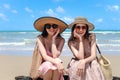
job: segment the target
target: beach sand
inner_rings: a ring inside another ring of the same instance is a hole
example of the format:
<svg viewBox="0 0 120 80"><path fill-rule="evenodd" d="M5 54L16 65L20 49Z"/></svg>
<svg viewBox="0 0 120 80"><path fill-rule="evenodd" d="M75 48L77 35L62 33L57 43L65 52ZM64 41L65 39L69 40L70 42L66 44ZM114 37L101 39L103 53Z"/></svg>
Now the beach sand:
<svg viewBox="0 0 120 80"><path fill-rule="evenodd" d="M17 76L21 76L22 75L29 76L30 66L31 66L32 56L22 56L8 55L0 55L0 80L16 80L14 79L16 75ZM119 76L120 78L120 71L119 66L120 68L120 61L119 63L120 58L120 54L119 56L117 55L105 55L111 62L112 66L113 76ZM65 67L66 68L69 61L70 61L71 57L72 56L62 56L60 57L63 61L63 63Z"/></svg>

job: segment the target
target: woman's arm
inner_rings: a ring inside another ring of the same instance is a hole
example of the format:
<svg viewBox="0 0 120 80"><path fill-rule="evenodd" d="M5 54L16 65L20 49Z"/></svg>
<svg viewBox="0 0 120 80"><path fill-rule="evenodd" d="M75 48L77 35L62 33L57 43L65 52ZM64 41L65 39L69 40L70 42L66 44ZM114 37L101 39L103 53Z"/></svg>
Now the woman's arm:
<svg viewBox="0 0 120 80"><path fill-rule="evenodd" d="M55 40L53 40L52 45L52 50L53 58L55 58L59 57L63 48L65 41L62 37L60 40L59 38L59 43L57 40L55 43ZM58 46L57 44L58 42Z"/></svg>
<svg viewBox="0 0 120 80"><path fill-rule="evenodd" d="M44 60L49 61L54 64L58 64L57 63L54 58L52 58L49 56L48 56L45 48L42 42L42 41L41 37L38 37L37 40L39 48L39 50L41 54L44 59Z"/></svg>
<svg viewBox="0 0 120 80"><path fill-rule="evenodd" d="M84 59L84 49L83 42L81 41L77 44L79 44L79 47L77 51L76 46L77 42L75 45L72 41L69 41L68 44L74 56L79 59Z"/></svg>
<svg viewBox="0 0 120 80"><path fill-rule="evenodd" d="M52 54L53 54L53 57L57 63L56 63L56 66L57 66L58 70L60 73L63 73L64 72L64 67L62 63L62 60L58 58L60 56L65 40L62 38L57 40L56 42L53 40L53 43L52 43ZM58 41L58 42L57 41ZM57 43L57 44L56 44Z"/></svg>
<svg viewBox="0 0 120 80"><path fill-rule="evenodd" d="M72 41L68 41L68 45L74 56L77 57L78 51L75 47L75 43L74 45Z"/></svg>
<svg viewBox="0 0 120 80"><path fill-rule="evenodd" d="M68 44L68 45L72 52L75 57L79 59L83 59L83 55L84 51L82 47L81 49L80 47L84 46L83 45L83 43L81 41L79 44L80 46L79 46L79 50L77 50L75 44L73 42L69 41Z"/></svg>
<svg viewBox="0 0 120 80"><path fill-rule="evenodd" d="M81 41L79 42L79 46L78 55L77 56L79 60L84 59L84 49L83 42Z"/></svg>
<svg viewBox="0 0 120 80"><path fill-rule="evenodd" d="M88 63L95 59L96 57L96 39L95 34L91 34L91 56L87 57L89 58L84 59L86 63Z"/></svg>

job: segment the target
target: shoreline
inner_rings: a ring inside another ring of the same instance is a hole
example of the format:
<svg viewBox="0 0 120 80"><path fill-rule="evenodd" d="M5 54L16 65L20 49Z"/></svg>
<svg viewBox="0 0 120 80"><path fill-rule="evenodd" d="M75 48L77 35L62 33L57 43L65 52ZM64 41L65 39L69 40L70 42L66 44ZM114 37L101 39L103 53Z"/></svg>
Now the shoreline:
<svg viewBox="0 0 120 80"><path fill-rule="evenodd" d="M0 66L1 64L0 73L0 79L3 80L15 80L13 79L17 76L21 76L23 75L25 76L29 76L29 73L31 65L32 60L32 56L24 56L10 55L0 55ZM104 55L110 60L112 68L113 76L117 76L120 77L119 66L120 68L120 63L118 62L120 57L120 54L119 56L117 55ZM67 65L69 62L72 56L62 56L64 55L60 56L60 57L63 61L63 63L66 70Z"/></svg>

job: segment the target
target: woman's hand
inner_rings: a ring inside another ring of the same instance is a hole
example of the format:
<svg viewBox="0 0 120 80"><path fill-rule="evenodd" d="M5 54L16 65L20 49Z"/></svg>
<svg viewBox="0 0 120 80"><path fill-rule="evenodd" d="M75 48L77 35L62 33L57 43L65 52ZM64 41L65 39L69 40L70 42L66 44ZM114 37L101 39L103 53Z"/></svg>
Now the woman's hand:
<svg viewBox="0 0 120 80"><path fill-rule="evenodd" d="M55 39L60 32L60 29L58 28L56 33L54 35L52 39L55 40Z"/></svg>
<svg viewBox="0 0 120 80"><path fill-rule="evenodd" d="M64 68L62 62L59 58L56 58L55 60L57 68L60 74L61 72L63 75L64 71Z"/></svg>
<svg viewBox="0 0 120 80"><path fill-rule="evenodd" d="M81 42L82 40L82 36L75 31L77 30L74 30L74 37L78 37Z"/></svg>
<svg viewBox="0 0 120 80"><path fill-rule="evenodd" d="M58 63L60 64L57 64L57 66L59 73L63 74L64 72L64 68L62 63Z"/></svg>
<svg viewBox="0 0 120 80"><path fill-rule="evenodd" d="M85 64L86 64L84 59L80 60L79 61L78 66L77 75L82 76L84 76L85 70Z"/></svg>

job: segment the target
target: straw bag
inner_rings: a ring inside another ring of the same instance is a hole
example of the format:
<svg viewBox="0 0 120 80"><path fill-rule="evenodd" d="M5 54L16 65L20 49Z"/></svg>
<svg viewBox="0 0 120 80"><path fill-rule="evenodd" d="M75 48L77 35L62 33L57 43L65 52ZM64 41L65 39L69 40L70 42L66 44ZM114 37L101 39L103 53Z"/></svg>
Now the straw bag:
<svg viewBox="0 0 120 80"><path fill-rule="evenodd" d="M112 80L112 70L110 61L104 56L102 55L100 50L97 44L96 46L97 48L99 53L98 60L99 63L103 72L105 79L106 80Z"/></svg>
<svg viewBox="0 0 120 80"><path fill-rule="evenodd" d="M41 64L43 61L42 56L39 50L38 42L37 41L33 52L32 61L32 63L30 73L30 77L34 80L35 80L39 77L40 77L38 69Z"/></svg>

